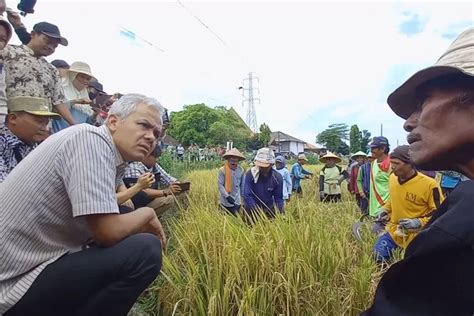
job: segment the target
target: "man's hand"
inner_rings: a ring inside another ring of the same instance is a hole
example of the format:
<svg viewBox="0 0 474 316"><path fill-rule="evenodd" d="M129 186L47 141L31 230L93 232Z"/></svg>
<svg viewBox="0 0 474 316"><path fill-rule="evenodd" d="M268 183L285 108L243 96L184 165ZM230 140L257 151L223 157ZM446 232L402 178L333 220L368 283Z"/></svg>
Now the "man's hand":
<svg viewBox="0 0 474 316"><path fill-rule="evenodd" d="M364 192L360 192L359 194L361 198L367 199L367 198Z"/></svg>
<svg viewBox="0 0 474 316"><path fill-rule="evenodd" d="M7 18L10 23L15 29L18 28L23 27L23 26L20 15L16 12L10 9L7 9Z"/></svg>
<svg viewBox="0 0 474 316"><path fill-rule="evenodd" d="M417 218L410 219L408 218L403 218L405 219L400 219L399 224L402 228L409 230L415 230L420 229L422 225L420 220Z"/></svg>
<svg viewBox="0 0 474 316"><path fill-rule="evenodd" d="M168 189L171 194L175 195L181 193L181 187L176 183L171 183L171 184Z"/></svg>
<svg viewBox="0 0 474 316"><path fill-rule="evenodd" d="M383 208L381 208L380 211L379 215L378 215L376 220L382 222L388 222L390 220L390 216L387 210Z"/></svg>
<svg viewBox="0 0 474 316"><path fill-rule="evenodd" d="M139 176L137 183L137 184L142 190L148 188L155 182L155 178L153 174L148 172L149 173L145 173Z"/></svg>
<svg viewBox="0 0 474 316"><path fill-rule="evenodd" d="M160 240L162 244L162 249L166 249L167 241L166 236L162 226L161 223L155 213L155 216L144 226L143 231L144 232L153 234L157 236Z"/></svg>
<svg viewBox="0 0 474 316"><path fill-rule="evenodd" d="M226 199L230 204L235 205L235 199L231 196L230 195L226 197Z"/></svg>

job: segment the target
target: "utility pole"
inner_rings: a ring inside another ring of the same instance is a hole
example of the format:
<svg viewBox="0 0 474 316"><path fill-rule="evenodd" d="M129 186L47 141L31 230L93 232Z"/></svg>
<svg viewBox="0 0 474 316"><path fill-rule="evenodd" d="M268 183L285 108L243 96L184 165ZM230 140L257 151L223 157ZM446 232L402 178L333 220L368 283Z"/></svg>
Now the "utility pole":
<svg viewBox="0 0 474 316"><path fill-rule="evenodd" d="M260 99L254 96L256 91L258 91L258 95L260 93L259 89L254 87L254 81L259 81L258 77L253 76L252 72L248 73L248 78L245 78L243 81L242 93L245 99L242 101L242 105L245 106L245 103L248 103L247 115L246 119L246 123L251 130L255 133L257 133L257 121L254 103L256 100L260 105Z"/></svg>
<svg viewBox="0 0 474 316"><path fill-rule="evenodd" d="M381 129L380 136L383 136L383 124L381 124Z"/></svg>

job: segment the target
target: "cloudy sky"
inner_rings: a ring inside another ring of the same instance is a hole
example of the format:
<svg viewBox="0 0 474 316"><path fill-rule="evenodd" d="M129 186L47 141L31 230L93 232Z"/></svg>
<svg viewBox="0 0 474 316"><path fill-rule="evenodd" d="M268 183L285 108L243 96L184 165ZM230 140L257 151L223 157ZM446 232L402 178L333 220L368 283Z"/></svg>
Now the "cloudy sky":
<svg viewBox="0 0 474 316"><path fill-rule="evenodd" d="M332 123L358 124L361 129L368 129L373 135L380 134L380 124L384 126L384 135L388 137L392 144L405 143L405 134L402 128L403 121L393 114L386 104L387 95L415 71L433 64L454 38L463 30L474 25L474 6L472 1L457 2L343 1L191 1L187 0L167 1L58 1L38 0L35 13L24 18L24 23L30 30L36 22L47 21L57 24L70 43L69 47L59 47L49 61L56 58L89 63L107 92L137 92L156 97L166 107L172 111L180 110L184 104L204 103L210 106L233 106L245 120L247 109L242 106L242 95L238 88L250 71L258 77L261 103L256 105L258 124L266 122L274 132L279 130L312 143L316 135ZM136 33L135 39L121 33L122 28ZM16 7L17 1L6 0L9 6Z"/></svg>

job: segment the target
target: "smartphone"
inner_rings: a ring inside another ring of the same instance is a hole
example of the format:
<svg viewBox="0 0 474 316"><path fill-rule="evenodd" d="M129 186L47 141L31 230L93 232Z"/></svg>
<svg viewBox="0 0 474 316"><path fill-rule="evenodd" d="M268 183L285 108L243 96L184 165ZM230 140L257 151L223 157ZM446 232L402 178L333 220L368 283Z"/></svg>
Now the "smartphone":
<svg viewBox="0 0 474 316"><path fill-rule="evenodd" d="M190 189L190 182L182 182L180 183L174 183L179 186L180 186L182 192L187 191L191 190Z"/></svg>

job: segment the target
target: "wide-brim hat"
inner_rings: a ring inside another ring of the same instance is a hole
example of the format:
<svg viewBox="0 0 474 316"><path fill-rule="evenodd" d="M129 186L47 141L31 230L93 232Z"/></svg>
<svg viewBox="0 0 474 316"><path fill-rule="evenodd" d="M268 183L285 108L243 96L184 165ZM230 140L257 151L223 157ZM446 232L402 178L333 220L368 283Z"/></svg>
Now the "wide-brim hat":
<svg viewBox="0 0 474 316"><path fill-rule="evenodd" d="M351 158L362 157L367 157L367 154L362 151L359 151L351 155Z"/></svg>
<svg viewBox="0 0 474 316"><path fill-rule="evenodd" d="M239 159L240 160L244 160L246 159L244 155L238 150L235 148L233 148L229 150L222 156L225 159L232 157L235 157Z"/></svg>
<svg viewBox="0 0 474 316"><path fill-rule="evenodd" d="M265 147L258 150L256 155L254 159L254 164L259 167L268 167L274 164L275 162L275 157L274 153L272 149L267 147Z"/></svg>
<svg viewBox="0 0 474 316"><path fill-rule="evenodd" d="M474 77L474 28L470 28L458 36L434 65L417 72L392 93L389 96L387 101L392 110L399 116L406 119L415 111L418 106L415 93L417 87L433 79L449 75L458 74L464 75L468 77Z"/></svg>
<svg viewBox="0 0 474 316"><path fill-rule="evenodd" d="M26 96L19 96L17 97L12 97L7 100L7 105L9 112L26 112L33 115L40 116L45 116L58 119L62 117L57 113L49 111L48 100L42 98Z"/></svg>
<svg viewBox="0 0 474 316"><path fill-rule="evenodd" d="M320 158L320 162L325 163L327 162L327 159L332 158L337 160L337 163L339 163L343 160L341 158L334 154L330 152L327 152L324 156Z"/></svg>
<svg viewBox="0 0 474 316"><path fill-rule="evenodd" d="M4 19L4 18L0 16L0 25L4 26L6 28L7 32L7 43L9 42L12 36L12 31L13 33L12 27L9 22Z"/></svg>
<svg viewBox="0 0 474 316"><path fill-rule="evenodd" d="M68 70L68 72L85 74L86 75L91 76L89 77L94 78L96 77L92 74L90 66L86 63L84 62L73 62Z"/></svg>

